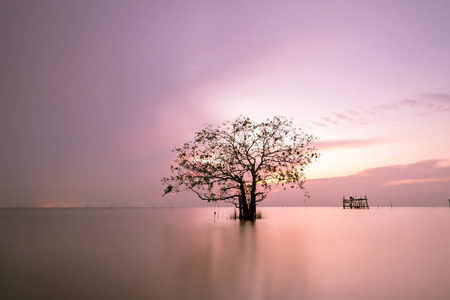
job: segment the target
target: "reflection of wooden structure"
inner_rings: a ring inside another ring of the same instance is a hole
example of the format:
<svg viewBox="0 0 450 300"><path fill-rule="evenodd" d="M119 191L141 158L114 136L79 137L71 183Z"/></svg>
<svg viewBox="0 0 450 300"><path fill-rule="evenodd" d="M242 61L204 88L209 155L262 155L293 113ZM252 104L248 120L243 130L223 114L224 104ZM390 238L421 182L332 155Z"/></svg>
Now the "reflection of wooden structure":
<svg viewBox="0 0 450 300"><path fill-rule="evenodd" d="M368 200L366 196L363 197L365 198L354 198L350 196L349 199L345 199L345 197L343 197L343 208L358 209L369 209Z"/></svg>

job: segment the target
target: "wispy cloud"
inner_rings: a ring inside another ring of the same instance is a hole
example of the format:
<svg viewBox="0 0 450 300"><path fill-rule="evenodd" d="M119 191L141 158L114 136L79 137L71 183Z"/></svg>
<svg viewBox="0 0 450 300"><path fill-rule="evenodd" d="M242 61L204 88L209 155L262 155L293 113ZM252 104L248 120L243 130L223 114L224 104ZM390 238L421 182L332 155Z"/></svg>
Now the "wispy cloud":
<svg viewBox="0 0 450 300"><path fill-rule="evenodd" d="M321 150L335 148L358 148L370 146L372 145L388 143L389 141L381 139L366 139L364 140L331 140L319 141L315 143L316 147Z"/></svg>
<svg viewBox="0 0 450 300"><path fill-rule="evenodd" d="M354 118L348 115L346 115L339 113L334 113L334 116L339 120L344 120L352 122L354 121Z"/></svg>
<svg viewBox="0 0 450 300"><path fill-rule="evenodd" d="M450 181L450 177L445 177L443 178L432 178L412 179L408 179L392 181L389 181L383 184L383 186L390 186L407 185L418 184L427 183L446 182Z"/></svg>
<svg viewBox="0 0 450 300"><path fill-rule="evenodd" d="M399 101L399 106L404 109L408 109L416 115L424 115L432 113L445 112L450 111L450 95L444 94L437 94L427 93L429 94L424 94L418 99L404 99Z"/></svg>
<svg viewBox="0 0 450 300"><path fill-rule="evenodd" d="M338 121L335 119L328 117L323 117L322 119L325 123L329 124L334 125L338 124Z"/></svg>
<svg viewBox="0 0 450 300"><path fill-rule="evenodd" d="M322 117L321 119L312 121L313 126L323 127L340 125L343 126L352 126L365 124L370 120L376 119L381 116L385 119L389 119L393 120L405 117L416 117L423 116L435 113L450 112L450 95L444 94L438 94L428 93L422 95L416 99L404 99L395 101L381 105L377 105L365 107L354 108L332 113L331 115Z"/></svg>

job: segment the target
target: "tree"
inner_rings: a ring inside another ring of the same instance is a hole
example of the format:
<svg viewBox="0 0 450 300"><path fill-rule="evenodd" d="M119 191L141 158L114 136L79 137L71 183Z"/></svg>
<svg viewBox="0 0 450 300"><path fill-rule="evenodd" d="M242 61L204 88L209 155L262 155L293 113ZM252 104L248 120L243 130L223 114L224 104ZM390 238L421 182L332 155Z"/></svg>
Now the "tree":
<svg viewBox="0 0 450 300"><path fill-rule="evenodd" d="M224 201L234 204L239 210L239 216L241 220L256 220L256 204L265 199L272 186L281 184L282 188L296 188L303 189L305 178L304 171L305 167L318 157L317 149L311 145L316 138L312 135L308 135L298 128L294 127L292 122L283 117L276 117L261 123L253 122L248 118L241 116L233 121L228 121L222 124L223 128L210 125L195 133L195 139L174 150L178 155L170 167L172 175L161 180L165 186L164 194L186 190L194 191L200 199L208 201Z"/></svg>

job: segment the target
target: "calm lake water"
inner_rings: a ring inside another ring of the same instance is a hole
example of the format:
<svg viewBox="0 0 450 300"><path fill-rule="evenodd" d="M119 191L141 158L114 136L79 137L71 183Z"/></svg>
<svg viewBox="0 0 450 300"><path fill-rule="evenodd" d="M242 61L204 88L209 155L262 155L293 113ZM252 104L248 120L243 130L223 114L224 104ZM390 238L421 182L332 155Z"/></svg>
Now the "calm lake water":
<svg viewBox="0 0 450 300"><path fill-rule="evenodd" d="M228 220L234 209L218 208L214 219L214 208L163 209L0 209L0 299L245 299L409 299L450 299L450 207L440 208L372 208L368 210L347 210L328 208L262 208L264 219L253 224Z"/></svg>

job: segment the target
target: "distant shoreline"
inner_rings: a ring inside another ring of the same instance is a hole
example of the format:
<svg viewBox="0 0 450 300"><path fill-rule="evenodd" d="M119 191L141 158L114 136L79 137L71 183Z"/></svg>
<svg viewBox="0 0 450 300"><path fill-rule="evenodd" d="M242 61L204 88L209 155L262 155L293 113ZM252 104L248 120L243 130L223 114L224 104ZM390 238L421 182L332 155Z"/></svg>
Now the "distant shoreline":
<svg viewBox="0 0 450 300"><path fill-rule="evenodd" d="M142 206L138 207L116 206L90 206L86 207L80 206L75 207L75 206L53 207L23 206L15 207L10 206L6 207L0 207L0 210L11 210L34 209L50 210L79 209L87 210L92 209L107 209L111 210L118 209L184 209L201 208L205 208L214 209L214 206L172 206ZM280 209L299 208L329 208L342 209L342 206L319 206L309 205L307 206L260 206L259 209L272 209L276 208ZM417 206L399 206L393 205L392 208L439 208L450 207L443 205ZM371 206L370 209L375 210L379 208L391 208L391 205L379 206ZM234 209L234 206L221 206L220 209Z"/></svg>

